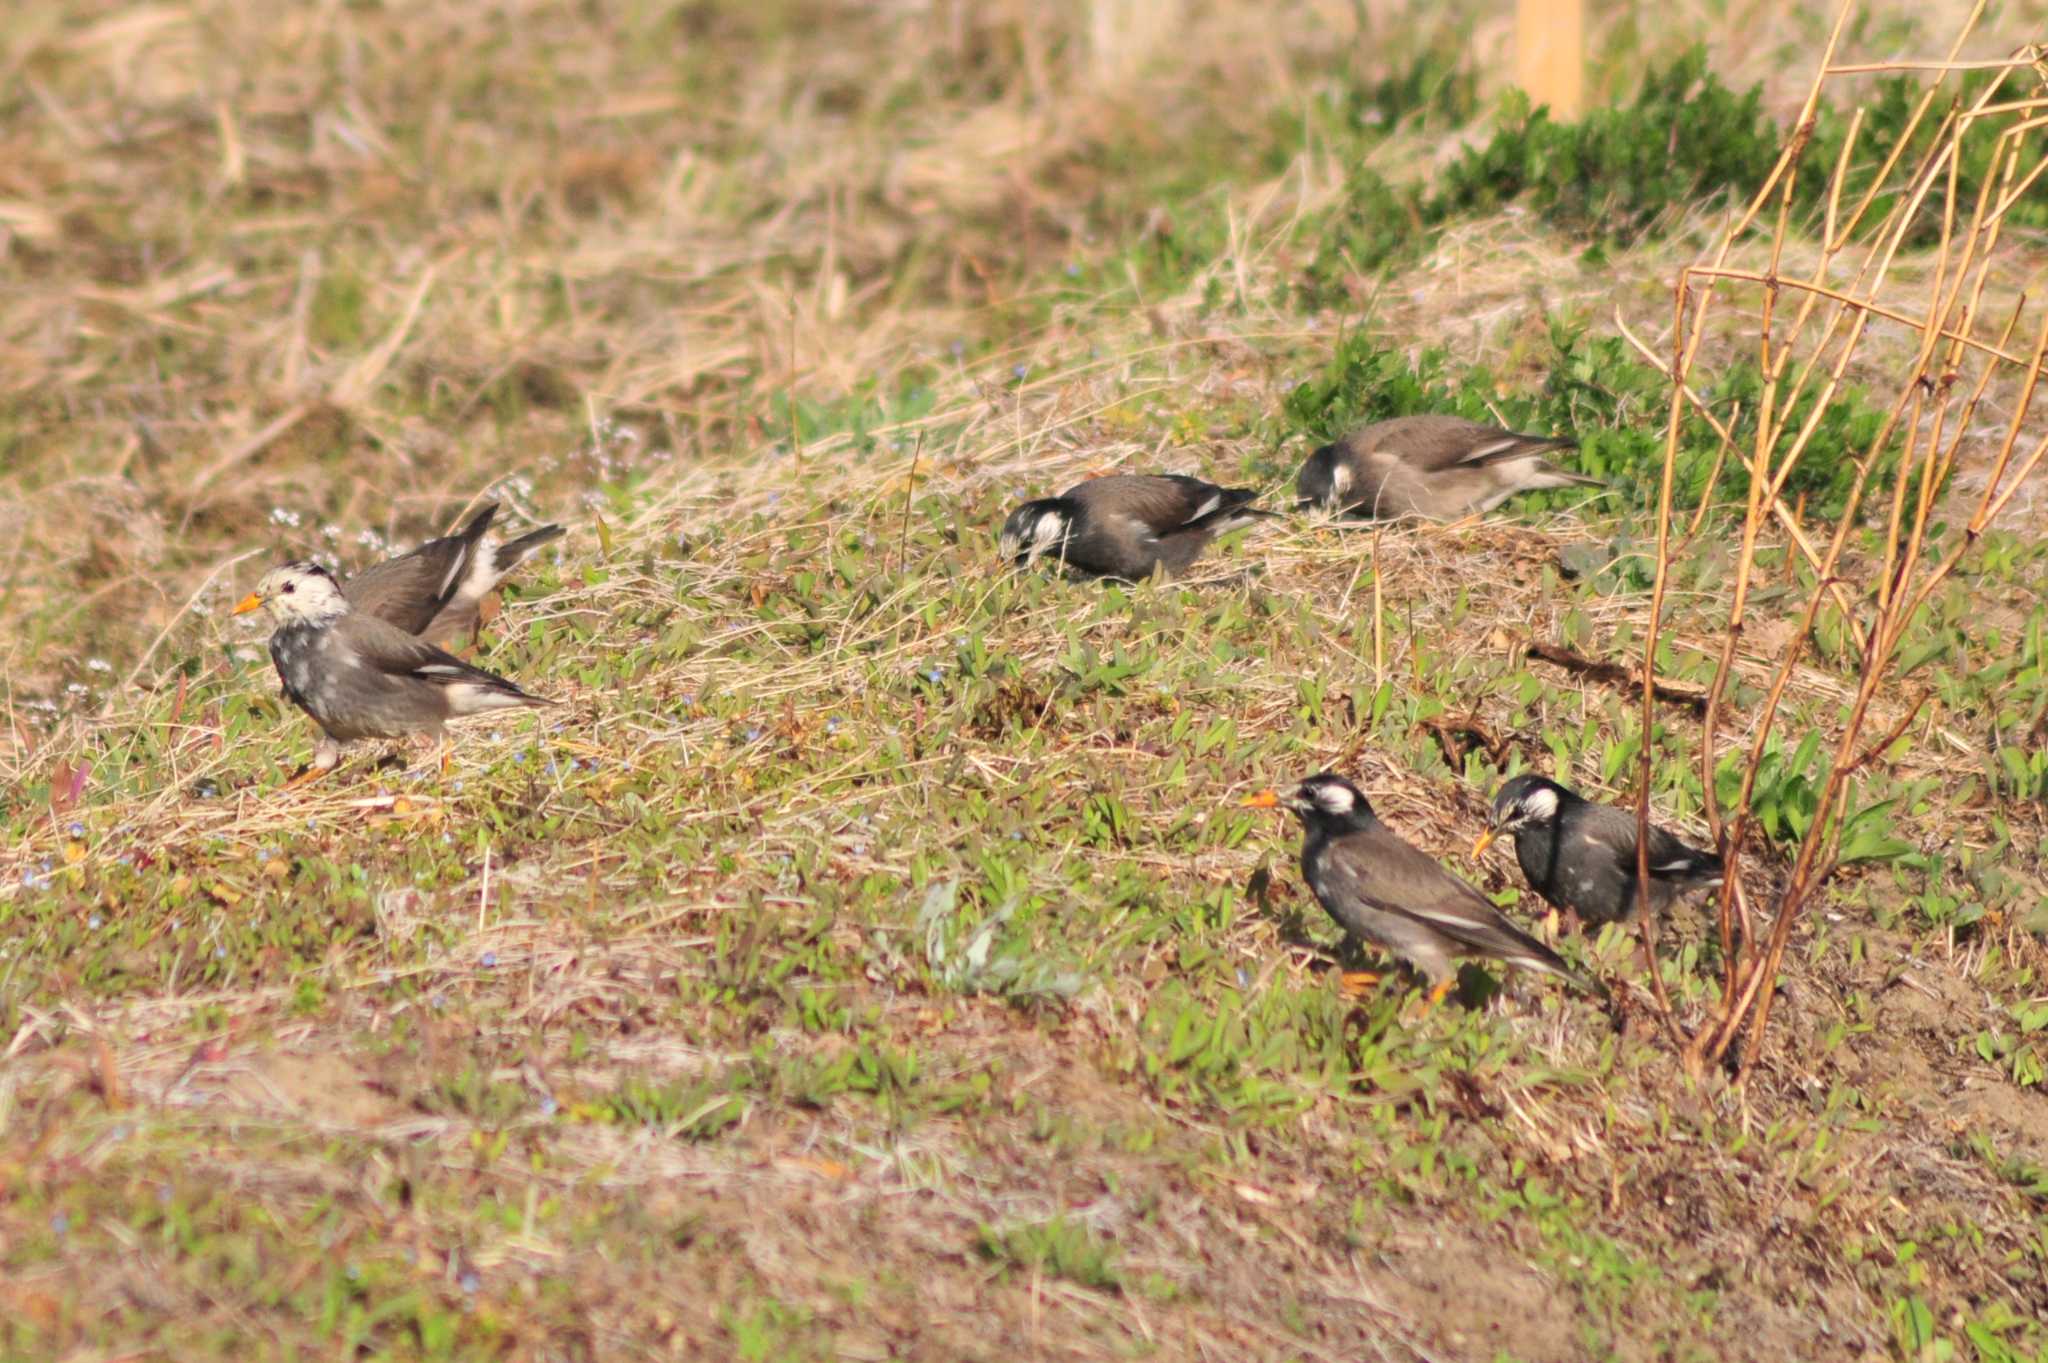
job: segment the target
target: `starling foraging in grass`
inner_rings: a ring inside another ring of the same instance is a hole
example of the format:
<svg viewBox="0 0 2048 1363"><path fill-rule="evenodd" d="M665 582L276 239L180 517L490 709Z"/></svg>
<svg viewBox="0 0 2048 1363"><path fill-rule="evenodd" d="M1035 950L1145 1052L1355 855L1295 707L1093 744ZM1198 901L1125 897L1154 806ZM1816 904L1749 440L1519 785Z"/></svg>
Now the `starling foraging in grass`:
<svg viewBox="0 0 2048 1363"><path fill-rule="evenodd" d="M1362 792L1340 776L1326 773L1308 777L1283 793L1267 790L1242 802L1248 807L1292 809L1304 825L1301 872L1320 903L1346 932L1405 961L1431 984L1430 1003L1439 1002L1455 981L1454 957L1479 956L1554 975L1588 992L1605 992L1575 971L1544 944L1515 926L1479 891L1380 823Z"/></svg>
<svg viewBox="0 0 2048 1363"><path fill-rule="evenodd" d="M431 539L409 552L365 569L343 583L340 589L354 610L383 620L403 631L434 643L445 643L479 627L481 603L531 552L565 533L561 525L546 525L510 541L494 542L486 537L498 506L488 502L457 534Z"/></svg>
<svg viewBox="0 0 2048 1363"><path fill-rule="evenodd" d="M1592 925L1622 921L1634 913L1638 900L1637 818L1633 812L1589 801L1547 777L1527 773L1506 781L1493 801L1490 825L1472 847L1478 857L1499 835L1512 834L1519 864L1531 887L1554 908L1573 912ZM1652 825L1649 831L1649 905L1659 914L1680 896L1718 884L1724 871L1721 857L1715 852L1693 847L1666 830Z"/></svg>
<svg viewBox="0 0 2048 1363"><path fill-rule="evenodd" d="M555 703L525 693L511 681L468 664L384 620L354 608L331 574L317 564L297 561L272 569L234 609L236 615L266 607L276 625L268 646L288 698L313 717L323 731L308 774L329 771L339 762L342 744L359 739L428 735L440 741L447 720L507 708L544 706Z"/></svg>
<svg viewBox="0 0 2048 1363"><path fill-rule="evenodd" d="M1487 511L1519 492L1576 485L1602 486L1601 480L1563 470L1541 457L1552 451L1577 448L1574 439L1520 434L1449 415L1434 414L1403 417L1376 423L1314 451L1298 473L1296 489L1302 503L1372 518L1391 519L1413 516L1446 521Z"/></svg>
<svg viewBox="0 0 2048 1363"><path fill-rule="evenodd" d="M1224 488L1190 476L1111 475L1083 482L1057 498L1036 499L1020 507L1007 519L1000 536L1000 554L1021 567L1050 556L1083 573L1133 580L1147 579L1157 567L1173 575L1183 571L1217 536L1277 514L1249 507L1257 494L1251 490Z"/></svg>

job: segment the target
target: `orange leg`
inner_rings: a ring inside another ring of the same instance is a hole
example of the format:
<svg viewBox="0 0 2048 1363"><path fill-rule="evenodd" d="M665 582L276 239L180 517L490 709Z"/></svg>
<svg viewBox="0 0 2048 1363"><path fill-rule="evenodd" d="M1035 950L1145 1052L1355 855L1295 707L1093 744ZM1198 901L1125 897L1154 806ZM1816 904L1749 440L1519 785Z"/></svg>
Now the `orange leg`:
<svg viewBox="0 0 2048 1363"><path fill-rule="evenodd" d="M1437 1007L1456 985L1456 978L1452 977L1438 982L1430 991L1426 997L1421 1011L1424 1016Z"/></svg>
<svg viewBox="0 0 2048 1363"><path fill-rule="evenodd" d="M1379 973L1367 971L1347 971L1340 974L1340 993L1349 998L1358 998L1372 991L1379 983L1382 977Z"/></svg>

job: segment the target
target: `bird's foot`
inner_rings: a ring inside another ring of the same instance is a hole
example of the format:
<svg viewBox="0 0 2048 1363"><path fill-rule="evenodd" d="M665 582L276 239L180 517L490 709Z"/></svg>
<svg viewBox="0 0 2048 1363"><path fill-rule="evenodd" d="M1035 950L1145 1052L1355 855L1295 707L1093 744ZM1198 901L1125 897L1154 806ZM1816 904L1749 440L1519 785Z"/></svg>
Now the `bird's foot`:
<svg viewBox="0 0 2048 1363"><path fill-rule="evenodd" d="M280 789L287 790L308 784L327 774L331 768L309 763L285 781Z"/></svg>
<svg viewBox="0 0 2048 1363"><path fill-rule="evenodd" d="M1454 977L1440 981L1433 986L1425 997L1418 1016L1427 1017L1456 986L1457 981Z"/></svg>
<svg viewBox="0 0 2048 1363"><path fill-rule="evenodd" d="M1562 930L1563 920L1560 911L1553 906L1543 917L1540 924L1542 937L1545 942L1553 944L1559 939Z"/></svg>
<svg viewBox="0 0 2048 1363"><path fill-rule="evenodd" d="M1339 984L1340 993L1346 997L1356 999L1369 993L1378 986L1382 977L1380 973L1368 971L1345 971L1340 973Z"/></svg>

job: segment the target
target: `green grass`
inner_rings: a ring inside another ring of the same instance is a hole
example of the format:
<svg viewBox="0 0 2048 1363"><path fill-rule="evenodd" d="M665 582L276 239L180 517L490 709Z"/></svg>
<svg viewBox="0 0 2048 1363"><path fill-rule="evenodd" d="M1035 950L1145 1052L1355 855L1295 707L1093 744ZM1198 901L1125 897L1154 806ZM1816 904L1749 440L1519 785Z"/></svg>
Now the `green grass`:
<svg viewBox="0 0 2048 1363"><path fill-rule="evenodd" d="M1239 76L1240 20L1206 13L1108 89L1069 20L970 15L959 33L778 3L744 12L534 10L519 28L349 6L307 31L237 28L239 183L212 103L172 67L128 97L166 129L102 160L33 121L37 183L81 214L61 236L21 237L21 323L53 328L81 289L159 290L102 302L0 407L1 482L28 518L0 544L9 715L0 898L0 1356L511 1358L641 1354L765 1359L1093 1356L2040 1359L2048 1221L2042 1198L2042 612L2048 545L2024 530L1987 535L1911 629L1905 685L1940 704L1858 779L1848 865L1795 936L1767 1051L1746 1090L1689 1085L1651 1018L1475 966L1434 1012L1398 974L1354 1000L1336 976L1367 964L1299 884L1296 829L1237 805L1247 791L1334 764L1359 778L1393 825L1529 923L1542 914L1506 858L1464 859L1495 782L1532 766L1619 800L1647 742L1659 818L1699 826L1698 723L1528 657L1530 636L1627 663L1640 654L1663 396L1603 319L1654 328L1675 255L1647 233L1586 264L1570 231L1537 225L1557 303L1521 296L1515 250L1381 292L1340 326L1293 288L1338 197L1318 156L1423 158L1492 96L1419 28L1360 72L1357 35L1266 19L1301 90ZM270 558L322 552L349 566L445 524L487 487L513 522L564 520L572 535L522 572L476 656L563 707L463 729L450 776L355 759L326 782L282 789L313 738L227 606ZM1426 408L1576 431L1614 496L1515 502L1482 526L1358 531L1293 517L1234 537L1185 580L1117 586L1002 571L991 538L1011 505L1100 468L1187 468L1286 498L1299 457L1352 422ZM1785 702L1752 859L1767 884L1806 830L1855 661L1841 620L1823 612ZM1659 670L1698 685L1710 678L1732 558L1719 513L1676 556ZM54 10L29 63L58 106L99 116L121 47ZM1688 1020L1716 1004L1717 934L1688 909L1667 924L1658 969ZM1854 391L1824 420L1808 514L1822 518L1871 409ZM396 338L384 368L204 483L197 475ZM1632 933L1610 929L1559 949L1640 1001L1649 983ZM1759 553L1758 629L1777 628L1804 580L1775 539ZM1746 657L1730 694L1731 734L1745 740L1769 673ZM994 168L1012 116L1026 118L1021 181ZM229 281L179 296L163 282L219 266Z"/></svg>

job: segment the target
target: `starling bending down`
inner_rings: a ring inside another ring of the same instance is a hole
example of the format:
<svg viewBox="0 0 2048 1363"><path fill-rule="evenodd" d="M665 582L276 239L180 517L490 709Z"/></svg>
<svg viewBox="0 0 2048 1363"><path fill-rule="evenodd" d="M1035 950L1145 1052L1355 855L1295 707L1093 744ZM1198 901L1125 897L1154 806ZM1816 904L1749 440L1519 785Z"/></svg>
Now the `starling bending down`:
<svg viewBox="0 0 2048 1363"><path fill-rule="evenodd" d="M1605 992L1575 971L1544 944L1515 926L1480 892L1381 824L1361 791L1340 776L1326 773L1308 777L1284 793L1268 790L1243 801L1247 807L1287 807L1296 813L1304 827L1301 872L1320 903L1346 932L1405 961L1432 985L1430 1001L1439 1001L1455 981L1454 957L1479 956L1554 975L1588 992Z"/></svg>
<svg viewBox="0 0 2048 1363"><path fill-rule="evenodd" d="M1512 834L1523 875L1546 902L1594 924L1623 921L1633 913L1638 901L1637 819L1633 812L1589 801L1547 777L1527 773L1506 781L1494 798L1489 829L1474 843L1473 856L1479 856L1499 835ZM1650 905L1659 914L1684 894L1721 883L1723 861L1716 852L1691 846L1667 830L1653 825L1649 832Z"/></svg>
<svg viewBox="0 0 2048 1363"><path fill-rule="evenodd" d="M1185 475L1112 475L1083 482L1059 497L1030 501L1011 514L1000 533L1000 554L1022 568L1046 555L1086 574L1134 580L1146 579L1158 567L1173 575L1183 571L1217 536L1277 514L1249 507L1257 494L1251 490L1225 488Z"/></svg>
<svg viewBox="0 0 2048 1363"><path fill-rule="evenodd" d="M1575 485L1602 486L1601 480L1561 469L1541 456L1578 445L1572 438L1521 434L1448 415L1405 416L1377 423L1314 451L1298 473L1296 489L1301 503L1373 518L1421 517L1446 521L1489 510L1519 492Z"/></svg>
<svg viewBox="0 0 2048 1363"><path fill-rule="evenodd" d="M272 569L234 609L236 615L266 607L276 625L268 646L287 695L319 724L323 731L309 773L329 771L339 762L342 744L359 739L429 735L440 741L447 720L507 708L544 706L555 703L525 693L511 681L468 664L377 617L353 608L333 576L317 564L297 561Z"/></svg>
<svg viewBox="0 0 2048 1363"><path fill-rule="evenodd" d="M498 506L489 502L456 534L429 540L407 553L364 569L343 583L340 589L355 611L382 619L403 631L434 643L444 643L479 627L481 602L533 551L565 533L561 525L546 525L510 541L494 542L486 537Z"/></svg>

